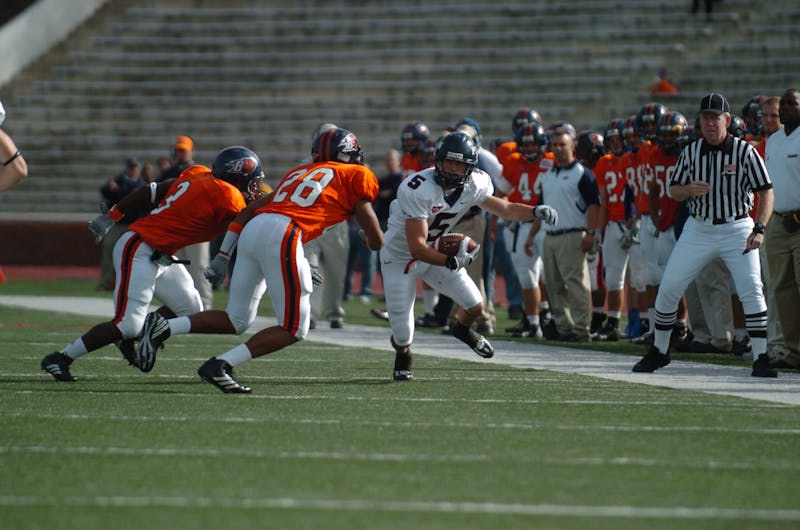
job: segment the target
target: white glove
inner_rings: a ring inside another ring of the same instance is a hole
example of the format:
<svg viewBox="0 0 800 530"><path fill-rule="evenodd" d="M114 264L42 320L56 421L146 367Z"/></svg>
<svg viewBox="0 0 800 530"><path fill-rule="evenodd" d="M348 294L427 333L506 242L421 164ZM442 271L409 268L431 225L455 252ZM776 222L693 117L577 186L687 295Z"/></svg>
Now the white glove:
<svg viewBox="0 0 800 530"><path fill-rule="evenodd" d="M466 238L461 241L457 254L453 256L449 256L446 265L446 267L452 270L457 270L470 265L477 255L480 249L480 244L476 244L476 247L471 252L467 251L467 246L470 240L469 238Z"/></svg>
<svg viewBox="0 0 800 530"><path fill-rule="evenodd" d="M548 205L541 205L534 207L534 216L540 219L546 223L553 226L557 225L558 219L558 215L556 210L552 207Z"/></svg>
<svg viewBox="0 0 800 530"><path fill-rule="evenodd" d="M2 125L6 117L6 112L3 106L1 100L0 103L0 125Z"/></svg>
<svg viewBox="0 0 800 530"><path fill-rule="evenodd" d="M213 287L218 287L224 280L228 271L229 259L230 258L219 253L217 253L203 272L204 277L210 282Z"/></svg>
<svg viewBox="0 0 800 530"><path fill-rule="evenodd" d="M95 238L95 244L99 243L110 229L115 223L108 214L101 214L89 222L88 227L89 231Z"/></svg>

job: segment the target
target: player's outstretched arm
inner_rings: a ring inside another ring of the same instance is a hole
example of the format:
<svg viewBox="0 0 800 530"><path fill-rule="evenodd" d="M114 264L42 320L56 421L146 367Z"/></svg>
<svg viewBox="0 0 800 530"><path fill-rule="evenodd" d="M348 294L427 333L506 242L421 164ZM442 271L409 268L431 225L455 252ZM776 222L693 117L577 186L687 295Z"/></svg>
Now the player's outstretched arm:
<svg viewBox="0 0 800 530"><path fill-rule="evenodd" d="M383 247L384 241L384 235L381 229L373 208L369 201L362 199L356 203L354 210L358 224L362 228L367 246L371 250L379 250Z"/></svg>
<svg viewBox="0 0 800 530"><path fill-rule="evenodd" d="M28 172L27 164L10 136L0 129L0 192L5 191L15 186L27 176Z"/></svg>

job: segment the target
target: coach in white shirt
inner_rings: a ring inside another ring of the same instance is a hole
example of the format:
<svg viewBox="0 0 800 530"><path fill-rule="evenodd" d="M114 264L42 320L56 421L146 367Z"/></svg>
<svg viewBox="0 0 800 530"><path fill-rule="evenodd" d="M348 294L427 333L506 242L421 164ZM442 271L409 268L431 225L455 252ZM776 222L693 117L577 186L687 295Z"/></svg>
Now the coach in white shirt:
<svg viewBox="0 0 800 530"><path fill-rule="evenodd" d="M800 258L800 182L800 91L788 88L781 98L779 105L779 117L785 127L770 136L766 144L766 164L774 185L774 217L768 225L766 248L769 274L769 280L774 288L777 310L783 329L785 346L790 352L783 360L786 365L800 368L800 324L795 313L800 304L800 278L795 271Z"/></svg>

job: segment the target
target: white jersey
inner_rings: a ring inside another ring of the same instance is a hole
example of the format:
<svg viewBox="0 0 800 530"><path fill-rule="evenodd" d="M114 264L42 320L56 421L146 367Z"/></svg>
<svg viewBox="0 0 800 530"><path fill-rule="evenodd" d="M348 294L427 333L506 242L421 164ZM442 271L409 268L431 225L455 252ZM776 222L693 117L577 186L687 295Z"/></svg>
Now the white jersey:
<svg viewBox="0 0 800 530"><path fill-rule="evenodd" d="M492 196L494 189L489 175L477 168L472 172L471 177L459 193L448 200L445 196L443 188L435 182L435 168L429 168L408 176L399 186L396 199L390 204L390 211L383 253L396 261L408 261L412 259L408 246L406 231L406 220L411 219L425 220L428 225L428 239L429 243L451 230L471 207L480 205Z"/></svg>

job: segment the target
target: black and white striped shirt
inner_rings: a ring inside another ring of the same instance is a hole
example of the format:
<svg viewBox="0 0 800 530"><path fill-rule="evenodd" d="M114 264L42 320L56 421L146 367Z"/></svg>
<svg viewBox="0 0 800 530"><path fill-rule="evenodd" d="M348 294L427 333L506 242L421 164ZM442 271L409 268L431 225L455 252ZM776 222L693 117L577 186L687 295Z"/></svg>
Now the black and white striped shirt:
<svg viewBox="0 0 800 530"><path fill-rule="evenodd" d="M742 218L750 212L754 203L753 192L772 188L772 184L763 160L752 145L729 134L720 146L713 146L700 139L688 145L679 155L674 173L670 181L670 185L687 185L695 181L709 182L710 189L708 194L692 197L687 200L687 205L692 216L707 221L720 223Z"/></svg>

